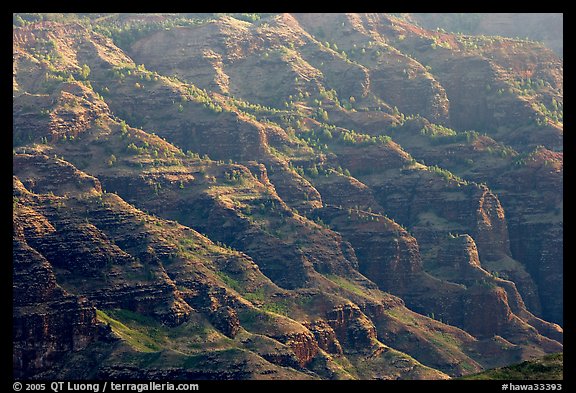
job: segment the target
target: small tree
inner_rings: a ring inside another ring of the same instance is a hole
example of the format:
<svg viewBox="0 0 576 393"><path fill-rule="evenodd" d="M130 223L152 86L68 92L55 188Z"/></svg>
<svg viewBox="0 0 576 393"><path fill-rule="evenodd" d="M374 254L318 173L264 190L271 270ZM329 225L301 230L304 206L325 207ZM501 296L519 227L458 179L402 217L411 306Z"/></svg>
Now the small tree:
<svg viewBox="0 0 576 393"><path fill-rule="evenodd" d="M313 166L308 169L308 172L311 177L317 177L319 175L319 171L316 165L314 164Z"/></svg>
<svg viewBox="0 0 576 393"><path fill-rule="evenodd" d="M107 162L107 164L110 168L111 167L116 163L117 159L113 154L111 154Z"/></svg>
<svg viewBox="0 0 576 393"><path fill-rule="evenodd" d="M131 154L139 154L140 150L134 143L130 143L126 148L128 153Z"/></svg>
<svg viewBox="0 0 576 393"><path fill-rule="evenodd" d="M89 66L87 64L83 64L81 68L80 74L80 78L83 80L87 80L89 76L91 71Z"/></svg>

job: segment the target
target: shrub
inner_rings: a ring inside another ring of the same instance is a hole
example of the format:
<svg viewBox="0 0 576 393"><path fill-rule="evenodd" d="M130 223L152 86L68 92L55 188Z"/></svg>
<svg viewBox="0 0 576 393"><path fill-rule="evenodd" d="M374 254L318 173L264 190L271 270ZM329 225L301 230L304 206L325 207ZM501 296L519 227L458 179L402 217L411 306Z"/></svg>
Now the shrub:
<svg viewBox="0 0 576 393"><path fill-rule="evenodd" d="M112 153L107 160L107 165L110 167L114 166L117 161L117 159Z"/></svg>

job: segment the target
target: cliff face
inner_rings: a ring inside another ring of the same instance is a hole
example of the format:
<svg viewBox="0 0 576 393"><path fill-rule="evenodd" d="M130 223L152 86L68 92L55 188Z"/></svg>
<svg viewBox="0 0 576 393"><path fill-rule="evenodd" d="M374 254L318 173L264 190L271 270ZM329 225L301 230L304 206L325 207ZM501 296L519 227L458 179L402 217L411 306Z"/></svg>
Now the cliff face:
<svg viewBox="0 0 576 393"><path fill-rule="evenodd" d="M562 62L534 43L496 38L473 38L425 30L402 19L382 14L286 14L266 16L146 15L119 14L80 23L37 22L14 28L13 179L14 367L18 378L391 379L445 379L562 350L562 295L562 151ZM465 132L470 127L486 133Z"/></svg>
<svg viewBox="0 0 576 393"><path fill-rule="evenodd" d="M562 193L557 191L563 190L563 154L540 146L529 152L520 153L503 146L490 137L471 134L464 138L425 135L420 132L426 124L408 124L398 133L398 140L410 153L424 158L426 162L448 168L455 173L478 182L488 182L496 192L505 217L508 230L509 247L488 246L482 258L487 267L515 281L527 305L533 312L550 320L561 323L562 319L558 312L558 298L553 298L546 294L554 288L556 295L562 292L563 285L558 279L563 261L562 254L555 253L554 266L544 270L539 270L545 263L546 247L561 244L562 240L557 236L558 227L562 221ZM542 280L551 280L555 285L541 285ZM551 240L544 243L540 241L546 238ZM475 235L480 247L481 242Z"/></svg>
<svg viewBox="0 0 576 393"><path fill-rule="evenodd" d="M21 378L48 369L68 352L81 350L97 338L98 332L95 308L87 298L70 294L57 284L52 265L40 254L26 243L26 221L18 213L13 220L13 293L14 298L13 309L13 326L14 348L13 357L14 377ZM27 217L33 219L36 231L47 233L55 230L36 210L22 208L17 208L17 213L23 210Z"/></svg>

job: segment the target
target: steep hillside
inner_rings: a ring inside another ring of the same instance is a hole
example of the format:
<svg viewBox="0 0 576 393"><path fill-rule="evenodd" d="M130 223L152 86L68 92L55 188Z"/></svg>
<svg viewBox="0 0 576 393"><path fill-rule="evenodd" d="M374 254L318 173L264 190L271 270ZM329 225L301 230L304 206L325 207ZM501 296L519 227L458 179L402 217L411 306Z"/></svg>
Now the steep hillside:
<svg viewBox="0 0 576 393"><path fill-rule="evenodd" d="M563 380L563 353L558 354L548 355L541 359L537 359L523 362L521 364L489 370L481 373L461 378L472 380L476 379L485 380Z"/></svg>
<svg viewBox="0 0 576 393"><path fill-rule="evenodd" d="M429 31L393 16L380 14L341 14L219 15L161 14L51 15L21 14L13 31L13 207L14 369L16 378L105 379L447 379L563 351L562 178L562 62L553 53L531 43L500 38L479 38Z"/></svg>

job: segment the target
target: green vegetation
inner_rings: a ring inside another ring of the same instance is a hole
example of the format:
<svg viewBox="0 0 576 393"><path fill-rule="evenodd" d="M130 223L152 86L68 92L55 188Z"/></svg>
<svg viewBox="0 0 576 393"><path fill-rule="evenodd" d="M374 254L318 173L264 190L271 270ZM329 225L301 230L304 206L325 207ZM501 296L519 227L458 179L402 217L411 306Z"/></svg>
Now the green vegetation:
<svg viewBox="0 0 576 393"><path fill-rule="evenodd" d="M225 177L225 181L229 184L241 184L246 180L242 171L238 169L230 169L232 170L225 171L224 175Z"/></svg>
<svg viewBox="0 0 576 393"><path fill-rule="evenodd" d="M460 143L464 143L469 144L477 140L481 136L479 132L475 131L463 131L459 132L441 125L430 123L432 124L427 125L420 130L420 134L429 138L431 145L440 145Z"/></svg>
<svg viewBox="0 0 576 393"><path fill-rule="evenodd" d="M79 74L79 79L84 80L88 80L91 71L89 66L87 64L83 64L81 67Z"/></svg>
<svg viewBox="0 0 576 393"><path fill-rule="evenodd" d="M441 125L431 123L431 124L428 125L421 129L421 134L424 135L435 137L451 137L457 135L456 131Z"/></svg>
<svg viewBox="0 0 576 393"><path fill-rule="evenodd" d="M241 293L244 292L243 287L238 280L235 279L231 277L227 274L222 271L216 271L216 273L221 280L229 287Z"/></svg>
<svg viewBox="0 0 576 393"><path fill-rule="evenodd" d="M13 26L24 26L33 23L44 21L50 21L64 23L69 23L71 22L80 23L84 25L89 25L90 21L88 17L81 14L75 13L13 13Z"/></svg>
<svg viewBox="0 0 576 393"><path fill-rule="evenodd" d="M261 309L266 311L285 316L289 316L290 312L290 305L287 301L283 300L278 300L280 301L266 301L262 304Z"/></svg>
<svg viewBox="0 0 576 393"><path fill-rule="evenodd" d="M356 284L345 278L337 275L331 274L324 275L330 280L342 288L357 295L365 297L365 296L369 295L368 291L360 285Z"/></svg>
<svg viewBox="0 0 576 393"><path fill-rule="evenodd" d="M375 145L386 145L391 142L391 138L386 135L371 136L366 134L361 134L357 133L353 130L347 130L341 129L337 140L345 145L357 146L356 145L364 146Z"/></svg>
<svg viewBox="0 0 576 393"><path fill-rule="evenodd" d="M467 181L457 176L450 171L446 169L440 167L436 165L435 165L427 167L429 168L427 169L431 172L441 176L444 180L449 181L455 181L462 184L467 185L468 183Z"/></svg>
<svg viewBox="0 0 576 393"><path fill-rule="evenodd" d="M472 380L506 380L510 381L525 380L539 380L543 381L550 380L563 380L563 352L546 356L540 359L526 361L516 365L489 370L476 374L463 377L459 379Z"/></svg>
<svg viewBox="0 0 576 393"><path fill-rule="evenodd" d="M103 21L99 23L94 23L93 27L95 31L111 38L115 44L122 48L129 48L132 43L145 36L157 31L170 29L178 27L193 26L203 24L213 19L210 17L203 18L199 17L177 16L158 18L141 19L138 14L132 14L127 13L123 14L118 14L118 17Z"/></svg>
<svg viewBox="0 0 576 393"><path fill-rule="evenodd" d="M146 352L152 352L162 350L162 344L145 333L137 329L133 329L116 319L107 314L115 315L118 318L122 316L127 317L126 319L136 320L140 322L150 323L150 319L141 317L138 314L132 313L126 310L118 310L105 312L101 310L97 310L97 317L99 321L109 325L115 334L125 341L137 351Z"/></svg>
<svg viewBox="0 0 576 393"><path fill-rule="evenodd" d="M215 113L221 113L224 109L218 104L210 97L205 89L201 89L191 84L187 84L185 87L186 92L183 94L181 98L183 102L190 100L202 104L206 108L210 110ZM172 82L182 83L176 78L172 78Z"/></svg>
<svg viewBox="0 0 576 393"><path fill-rule="evenodd" d="M107 162L107 166L111 167L115 165L117 161L116 155L112 154L108 157L106 164Z"/></svg>
<svg viewBox="0 0 576 393"><path fill-rule="evenodd" d="M323 151L329 151L330 145L335 143L347 146L381 146L389 144L392 140L390 136L384 135L373 136L366 134L358 133L354 130L350 130L325 123L320 123L320 127L307 130L299 129L297 133L298 139L311 147Z"/></svg>

